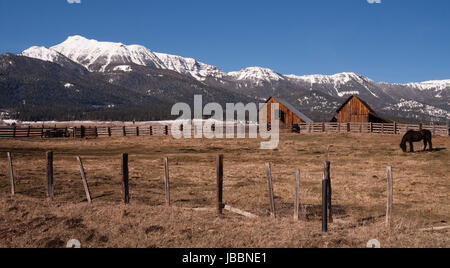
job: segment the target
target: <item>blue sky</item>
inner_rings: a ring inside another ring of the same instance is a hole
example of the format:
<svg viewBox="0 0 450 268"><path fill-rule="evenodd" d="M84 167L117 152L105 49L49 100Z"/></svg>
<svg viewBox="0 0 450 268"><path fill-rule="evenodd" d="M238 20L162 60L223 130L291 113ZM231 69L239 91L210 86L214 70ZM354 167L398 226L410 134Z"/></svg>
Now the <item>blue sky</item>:
<svg viewBox="0 0 450 268"><path fill-rule="evenodd" d="M65 40L67 36L77 34L103 41L115 41L127 44L141 44L155 51L196 58L200 61L218 66L225 71L232 71L251 66L267 67L284 74L331 74L341 72L356 72L367 76L377 81L404 82L440 79L450 79L450 0L384 0L379 4L369 4L367 0L229 0L225 1L211 0L81 0L81 4L70 4L65 0L0 0L0 53L10 52L17 53L33 45L52 46Z"/></svg>

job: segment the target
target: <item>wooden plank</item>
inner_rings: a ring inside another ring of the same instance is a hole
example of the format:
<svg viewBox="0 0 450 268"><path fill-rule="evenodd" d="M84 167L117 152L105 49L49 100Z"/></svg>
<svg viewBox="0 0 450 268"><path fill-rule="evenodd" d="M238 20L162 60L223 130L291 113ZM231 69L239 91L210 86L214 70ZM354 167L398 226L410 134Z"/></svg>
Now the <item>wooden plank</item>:
<svg viewBox="0 0 450 268"><path fill-rule="evenodd" d="M80 157L76 157L79 164L80 172L83 184L83 185L85 192L88 203L91 204L92 202L91 195L89 189L85 172L84 167L82 161Z"/></svg>
<svg viewBox="0 0 450 268"><path fill-rule="evenodd" d="M270 213L272 218L276 218L276 212L274 200L273 182L270 163L267 163L265 164L266 168L266 172L268 187L269 198L270 208Z"/></svg>
<svg viewBox="0 0 450 268"><path fill-rule="evenodd" d="M300 215L299 211L300 207L300 170L296 170L296 175L294 195L294 220L298 220L300 219Z"/></svg>
<svg viewBox="0 0 450 268"><path fill-rule="evenodd" d="M439 231L443 230L450 229L450 226L440 226L442 227L438 227L426 228L420 229L420 231Z"/></svg>
<svg viewBox="0 0 450 268"><path fill-rule="evenodd" d="M225 205L224 208L226 210L237 214L243 216L251 218L256 218L259 217L251 213L247 212L244 211L236 208L234 208L228 205Z"/></svg>
<svg viewBox="0 0 450 268"><path fill-rule="evenodd" d="M46 153L47 167L47 196L50 201L53 201L54 197L54 185L53 166L53 152L48 152Z"/></svg>
<svg viewBox="0 0 450 268"><path fill-rule="evenodd" d="M387 178L388 182L387 197L387 203L386 222L386 227L389 228L391 227L392 216L393 204L393 183L392 168L393 167L389 166L387 168Z"/></svg>
<svg viewBox="0 0 450 268"><path fill-rule="evenodd" d="M220 216L223 212L222 209L223 211L223 155L218 155L217 158L216 166L217 180L217 211Z"/></svg>
<svg viewBox="0 0 450 268"><path fill-rule="evenodd" d="M166 205L169 206L171 205L170 192L170 188L169 171L169 162L167 156L165 159L164 157L164 161L165 177L165 185L166 201Z"/></svg>
<svg viewBox="0 0 450 268"><path fill-rule="evenodd" d="M15 181L14 174L13 163L12 156L10 152L7 152L7 155L9 167L10 180L11 190L11 195L14 196L15 194Z"/></svg>
<svg viewBox="0 0 450 268"><path fill-rule="evenodd" d="M123 200L124 204L128 204L130 203L129 186L129 177L128 158L128 154L122 154L122 173L123 193Z"/></svg>

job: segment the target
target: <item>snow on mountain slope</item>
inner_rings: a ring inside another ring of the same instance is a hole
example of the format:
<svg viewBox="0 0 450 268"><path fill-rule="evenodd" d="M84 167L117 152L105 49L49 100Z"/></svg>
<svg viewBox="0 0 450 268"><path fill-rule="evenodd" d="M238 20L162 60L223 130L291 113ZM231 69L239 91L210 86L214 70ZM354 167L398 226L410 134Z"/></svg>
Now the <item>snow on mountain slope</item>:
<svg viewBox="0 0 450 268"><path fill-rule="evenodd" d="M200 81L205 81L208 77L221 78L226 77L226 74L218 68L214 66L205 64L198 61L192 58L184 58L180 56L172 55L161 53L154 53L163 63L165 68L171 70L175 71L182 74L186 74L190 75Z"/></svg>
<svg viewBox="0 0 450 268"><path fill-rule="evenodd" d="M384 110L391 111L398 111L405 112L418 113L425 114L432 117L436 117L443 118L448 120L450 117L450 112L446 110L435 107L434 106L425 104L412 100L401 99L397 104L390 106L384 108Z"/></svg>
<svg viewBox="0 0 450 268"><path fill-rule="evenodd" d="M40 46L34 46L22 52L20 55L45 61L52 62L71 69L75 70L84 69L80 66L75 62L69 59L60 53L52 49L50 49Z"/></svg>
<svg viewBox="0 0 450 268"><path fill-rule="evenodd" d="M22 52L21 55L46 61L52 62L56 62L60 60L61 59L66 58L65 56L54 50L49 49L45 47L39 46L34 46Z"/></svg>
<svg viewBox="0 0 450 268"><path fill-rule="evenodd" d="M158 68L164 68L164 65L158 57L150 50L140 45L133 45L127 46L121 43L101 42L94 40L89 40L81 36L70 36L67 40L60 44L49 48L64 55L70 59L84 66L91 71L96 71L105 72L109 66L116 65L124 65L133 63L139 65L150 66Z"/></svg>
<svg viewBox="0 0 450 268"><path fill-rule="evenodd" d="M340 73L332 75L309 75L301 76L291 75L287 75L285 76L294 81L301 81L310 83L315 84L313 83L320 84L343 84L347 83L351 81L356 81L360 83L372 82L374 82L366 77L354 73L348 72L343 72L345 73Z"/></svg>
<svg viewBox="0 0 450 268"><path fill-rule="evenodd" d="M184 74L190 75L200 81L205 81L208 77L221 78L227 75L217 67L199 62L191 58L184 58L179 56L160 53L156 53L140 45L125 45L121 43L106 42L102 42L95 40L90 40L81 36L71 36L62 43L52 47L49 49L42 47L38 49L34 48L24 51L23 55L49 61L54 61L58 55L62 55L84 66L91 71L103 72L120 70L125 71L130 71L130 69L123 70L123 66L133 64L171 70Z"/></svg>
<svg viewBox="0 0 450 268"><path fill-rule="evenodd" d="M351 95L360 95L362 90L363 90L370 94L372 97L379 98L379 93L374 92L374 86L376 83L372 80L368 78L358 74L350 72L345 72L332 75L307 75L303 76L291 75L286 75L290 82L297 84L310 85L312 90L316 86L322 87L326 87L328 90L328 94L335 96L341 97L345 97Z"/></svg>
<svg viewBox="0 0 450 268"><path fill-rule="evenodd" d="M228 75L238 81L249 81L254 82L257 84L262 84L262 82L270 82L283 80L287 79L282 75L277 73L270 69L259 67L249 67L236 72L232 72L228 73Z"/></svg>
<svg viewBox="0 0 450 268"><path fill-rule="evenodd" d="M412 83L404 84L403 85L416 88L422 91L429 90L439 90L450 89L450 80L436 80L432 81L428 81L416 83Z"/></svg>

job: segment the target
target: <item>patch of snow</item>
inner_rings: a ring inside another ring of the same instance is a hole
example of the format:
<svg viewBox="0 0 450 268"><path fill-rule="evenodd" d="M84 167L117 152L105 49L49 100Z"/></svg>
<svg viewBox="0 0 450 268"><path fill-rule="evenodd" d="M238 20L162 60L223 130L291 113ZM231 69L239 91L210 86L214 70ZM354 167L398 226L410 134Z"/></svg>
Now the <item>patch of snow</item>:
<svg viewBox="0 0 450 268"><path fill-rule="evenodd" d="M67 83L63 86L66 88L72 88L74 85L70 83Z"/></svg>
<svg viewBox="0 0 450 268"><path fill-rule="evenodd" d="M342 91L344 92L339 92L337 93L339 97L349 96L354 95L358 95L361 93L358 91Z"/></svg>
<svg viewBox="0 0 450 268"><path fill-rule="evenodd" d="M127 65L120 65L115 67L114 66L113 71L131 72L133 71L133 70L131 66Z"/></svg>

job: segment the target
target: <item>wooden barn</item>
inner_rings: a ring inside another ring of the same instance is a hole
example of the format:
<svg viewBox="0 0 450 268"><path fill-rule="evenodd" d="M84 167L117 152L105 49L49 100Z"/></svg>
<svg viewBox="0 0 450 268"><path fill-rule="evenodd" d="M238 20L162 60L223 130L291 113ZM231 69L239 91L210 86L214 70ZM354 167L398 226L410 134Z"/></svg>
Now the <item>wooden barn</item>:
<svg viewBox="0 0 450 268"><path fill-rule="evenodd" d="M286 101L280 98L270 97L266 102L265 106L267 107L267 115L265 118L263 114L261 109L259 117L260 124L272 124L272 119L271 115L272 113L271 109L272 107L272 103L279 103L279 112L280 128L291 128L294 124L307 123L313 123L313 121L305 115L296 109L296 108Z"/></svg>
<svg viewBox="0 0 450 268"><path fill-rule="evenodd" d="M392 123L393 121L378 116L376 112L364 101L358 97L353 95L347 99L341 106L337 111L336 114L332 120L332 122L347 123L370 123L368 122L377 123Z"/></svg>

